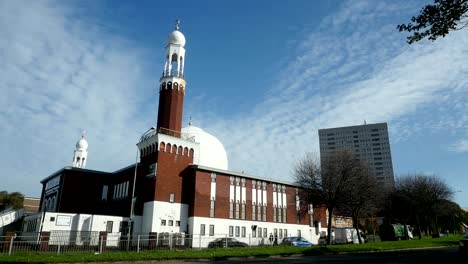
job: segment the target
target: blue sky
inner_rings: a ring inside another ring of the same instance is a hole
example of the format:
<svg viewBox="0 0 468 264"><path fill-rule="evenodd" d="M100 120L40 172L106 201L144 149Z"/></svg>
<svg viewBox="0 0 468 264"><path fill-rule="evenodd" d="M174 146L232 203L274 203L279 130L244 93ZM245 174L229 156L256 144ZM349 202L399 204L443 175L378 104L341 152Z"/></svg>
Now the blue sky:
<svg viewBox="0 0 468 264"><path fill-rule="evenodd" d="M70 165L74 148L82 129L86 129L89 146L88 169L113 171L135 162L136 143L140 134L156 123L159 79L164 63L164 50L168 34L173 30L175 18L181 19L181 30L187 38L185 71L187 84L184 113L184 124L191 115L193 123L219 138L227 150L230 169L268 178L293 181L291 172L295 162L309 152L318 153L318 129L367 123L388 122L395 176L419 173L436 174L455 191L454 201L468 208L468 63L468 30L454 32L435 42L425 41L412 45L405 44L406 35L396 30L396 24L408 22L410 17L417 14L426 1L200 1L0 1L0 91L0 114L2 146L0 150L0 163L3 172L0 178L0 188L39 197L41 189L40 180L61 168Z"/></svg>

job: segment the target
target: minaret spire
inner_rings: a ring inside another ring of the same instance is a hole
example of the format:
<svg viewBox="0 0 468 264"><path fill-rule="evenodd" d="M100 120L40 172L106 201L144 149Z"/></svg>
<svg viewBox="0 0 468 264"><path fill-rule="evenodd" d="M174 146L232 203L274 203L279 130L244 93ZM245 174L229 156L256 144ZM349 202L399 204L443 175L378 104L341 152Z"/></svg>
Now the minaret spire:
<svg viewBox="0 0 468 264"><path fill-rule="evenodd" d="M185 36L179 31L180 27L180 20L177 18L175 25L175 30L169 35L166 50L166 60L162 76L160 79L160 90L158 114L158 119L157 124L158 132L180 137L182 125L183 102L185 91L184 69L185 55L185 49L184 47L186 43Z"/></svg>
<svg viewBox="0 0 468 264"><path fill-rule="evenodd" d="M81 138L76 144L76 148L74 152L74 155L72 163L72 167L85 168L87 159L87 153L88 144L85 138L86 132L86 130L83 130L81 134Z"/></svg>

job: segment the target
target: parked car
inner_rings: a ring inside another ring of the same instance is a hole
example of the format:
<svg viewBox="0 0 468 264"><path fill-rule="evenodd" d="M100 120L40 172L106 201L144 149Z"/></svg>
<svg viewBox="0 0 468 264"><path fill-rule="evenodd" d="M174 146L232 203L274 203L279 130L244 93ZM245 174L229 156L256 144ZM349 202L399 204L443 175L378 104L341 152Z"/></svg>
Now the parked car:
<svg viewBox="0 0 468 264"><path fill-rule="evenodd" d="M299 246L303 246L308 247L313 246L313 244L305 239L301 237L286 237L288 238L284 238L281 243L283 245Z"/></svg>
<svg viewBox="0 0 468 264"><path fill-rule="evenodd" d="M209 249L210 248L225 247L246 247L249 245L245 243L237 240L234 238L218 238L208 244Z"/></svg>

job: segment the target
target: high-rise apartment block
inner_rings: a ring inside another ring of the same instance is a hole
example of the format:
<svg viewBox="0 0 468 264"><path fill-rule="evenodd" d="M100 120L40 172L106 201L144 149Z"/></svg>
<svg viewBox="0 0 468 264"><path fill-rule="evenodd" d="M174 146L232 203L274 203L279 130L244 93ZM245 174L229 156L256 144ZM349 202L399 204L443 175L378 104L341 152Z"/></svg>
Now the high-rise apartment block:
<svg viewBox="0 0 468 264"><path fill-rule="evenodd" d="M392 161L388 133L387 123L379 123L375 124L368 124L353 126L323 129L319 129L320 158L322 162L336 151L343 150L350 150L361 160L367 162L371 172L376 178L379 183L386 187L390 188L394 186L394 178Z"/></svg>

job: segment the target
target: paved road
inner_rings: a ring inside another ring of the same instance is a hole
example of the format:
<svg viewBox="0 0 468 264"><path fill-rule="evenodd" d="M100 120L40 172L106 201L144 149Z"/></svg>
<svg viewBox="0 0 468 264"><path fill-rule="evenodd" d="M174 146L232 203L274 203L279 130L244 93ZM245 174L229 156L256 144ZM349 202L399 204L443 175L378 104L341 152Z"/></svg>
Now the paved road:
<svg viewBox="0 0 468 264"><path fill-rule="evenodd" d="M204 259L198 260L181 260L159 261L146 261L124 262L112 262L112 264L126 264L130 263L137 264L174 264L178 263L191 264L201 264L205 263L224 264L250 263L254 264L263 263L325 263L331 263L335 264L342 263L361 263L370 264L375 263L394 264L398 263L407 264L425 263L423 264L436 263L448 264L457 263L468 264L468 256L461 256L458 251L458 247L444 247L442 248L437 248L393 251L362 253L313 256L304 256L276 257L260 258L256 257L244 258L233 258L218 260L208 260Z"/></svg>

